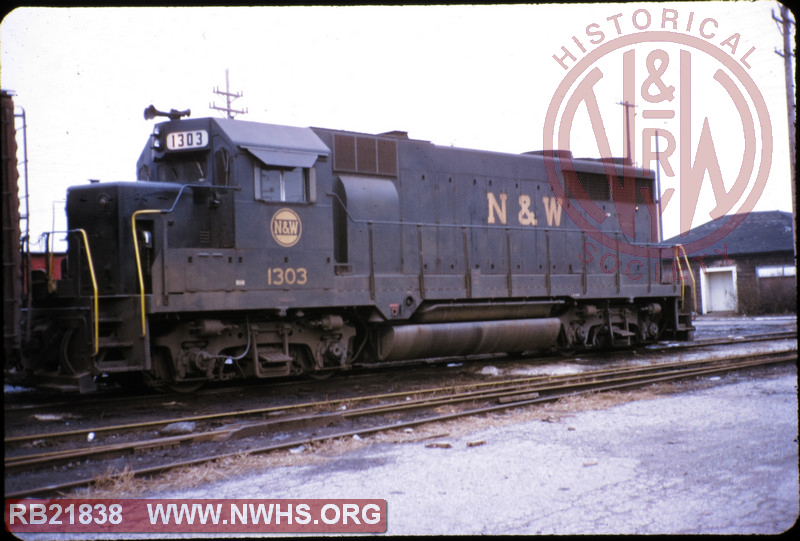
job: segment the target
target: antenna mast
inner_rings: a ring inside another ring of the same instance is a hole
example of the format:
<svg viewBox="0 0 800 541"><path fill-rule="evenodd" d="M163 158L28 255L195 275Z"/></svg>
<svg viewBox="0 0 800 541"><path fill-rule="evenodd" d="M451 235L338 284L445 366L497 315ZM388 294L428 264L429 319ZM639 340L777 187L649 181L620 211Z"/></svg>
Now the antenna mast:
<svg viewBox="0 0 800 541"><path fill-rule="evenodd" d="M230 92L229 79L229 71L227 68L225 71L226 84L225 91L220 91L218 87L214 87L214 93L225 97L226 101L226 107L218 107L213 102L208 106L212 109L222 111L227 114L227 118L232 119L234 118L234 114L245 114L248 112L246 108L243 110L236 110L231 107L234 100L243 96L243 92L233 93Z"/></svg>

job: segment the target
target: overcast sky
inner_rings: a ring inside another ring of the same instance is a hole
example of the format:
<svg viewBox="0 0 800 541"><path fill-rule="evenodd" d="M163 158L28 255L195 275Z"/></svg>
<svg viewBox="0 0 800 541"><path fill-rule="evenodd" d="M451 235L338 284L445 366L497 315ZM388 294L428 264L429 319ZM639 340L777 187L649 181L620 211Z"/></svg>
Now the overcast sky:
<svg viewBox="0 0 800 541"><path fill-rule="evenodd" d="M756 47L746 58L747 70L768 106L774 145L769 180L755 210L791 210L784 62L774 49L782 49L782 36L771 14L780 10L776 2L703 2L699 3L413 7L170 8L22 8L8 14L0 27L2 89L15 92L15 104L26 111L32 238L51 228L65 229L63 205L66 187L96 179L103 181L135 180L135 163L153 127L141 114L150 103L162 110L191 108L193 117L222 116L208 105L225 105L213 88L225 86L225 70L229 68L231 90L245 93L233 106L249 110L239 119L297 126L313 126L373 133L400 130L436 144L516 153L543 148L543 120L566 71L553 57L564 45L580 60L583 56L572 36L590 53L599 30L608 42L620 35L660 29L663 9L676 9L678 31L698 38L702 20L714 19L704 27L707 42L731 54L733 41L722 47L722 41L737 34L735 60ZM704 60L711 75L719 66L694 53L692 88L693 145L697 145L704 119L708 119L727 189L731 188L743 158L742 120L708 75L703 76ZM619 83L598 85L596 93L614 155L624 153L622 89ZM578 156L600 156L585 111L578 110L573 127L572 150ZM692 226L708 221L715 195L706 180ZM678 47L666 47L671 64L662 81L678 88ZM665 237L678 234L677 203L665 210ZM637 50L637 90L646 79L645 59L652 46ZM653 17L649 29L636 30L631 15L640 8ZM610 83L622 63L619 53L604 65ZM647 124L677 133L674 120ZM663 189L678 188L678 178L667 178L662 170ZM645 126L637 106L637 128ZM595 22L593 39L585 29ZM641 163L641 147L637 144L636 161Z"/></svg>

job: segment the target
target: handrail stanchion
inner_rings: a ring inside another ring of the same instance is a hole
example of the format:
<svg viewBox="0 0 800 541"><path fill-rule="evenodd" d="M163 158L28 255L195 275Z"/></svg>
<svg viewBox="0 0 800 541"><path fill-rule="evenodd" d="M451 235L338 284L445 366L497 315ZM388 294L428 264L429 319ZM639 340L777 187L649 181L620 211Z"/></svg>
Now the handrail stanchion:
<svg viewBox="0 0 800 541"><path fill-rule="evenodd" d="M85 229L77 229L72 231L80 233L86 248L86 254L88 262L93 291L93 356L97 355L99 351L99 296L96 276L87 235Z"/></svg>
<svg viewBox="0 0 800 541"><path fill-rule="evenodd" d="M136 220L139 215L150 214L161 214L163 211L159 209L144 209L133 212L132 216L132 230L135 254L135 258L140 295L140 303L142 332L141 337L146 337L145 291L140 252L138 242L138 237L136 227Z"/></svg>
<svg viewBox="0 0 800 541"><path fill-rule="evenodd" d="M692 302L693 300L692 310L697 310L696 290L696 283L694 275L691 269L687 254L683 245L678 245L680 250L683 254L686 265L691 277L692 285L692 295L693 293Z"/></svg>

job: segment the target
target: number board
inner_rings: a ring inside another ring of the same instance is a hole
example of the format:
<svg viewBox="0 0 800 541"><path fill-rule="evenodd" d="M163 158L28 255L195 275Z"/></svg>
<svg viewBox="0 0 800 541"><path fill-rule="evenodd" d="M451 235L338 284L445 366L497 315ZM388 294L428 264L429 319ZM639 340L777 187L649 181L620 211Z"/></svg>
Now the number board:
<svg viewBox="0 0 800 541"><path fill-rule="evenodd" d="M207 146L208 142L208 133L204 130L195 130L193 131L173 132L167 134L167 149L171 150L192 149L201 148Z"/></svg>

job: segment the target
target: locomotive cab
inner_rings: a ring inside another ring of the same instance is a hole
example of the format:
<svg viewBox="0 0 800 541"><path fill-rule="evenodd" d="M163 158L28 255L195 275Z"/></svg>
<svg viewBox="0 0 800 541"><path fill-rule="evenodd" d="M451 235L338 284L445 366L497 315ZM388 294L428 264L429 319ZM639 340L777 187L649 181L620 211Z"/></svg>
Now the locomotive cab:
<svg viewBox="0 0 800 541"><path fill-rule="evenodd" d="M314 311L319 290L333 289L333 249L330 242L330 205L317 202L317 164L325 162L330 151L311 129L223 119L207 119L173 120L157 124L137 164L139 183L177 182L185 192L169 211L171 216L139 216L136 227L146 227L150 220L165 222L166 236L153 235L157 242L166 243L167 249L152 261L152 273L158 276L149 291L150 325L156 362L165 359L164 379L224 379L248 374L263 377L325 367L331 350L337 368L355 330L343 332L319 331L292 343L288 335L298 335L285 321L288 306L296 307L294 314L306 314L299 324L312 328L328 328L342 318L328 310ZM175 323L174 312L193 319L186 323Z"/></svg>

